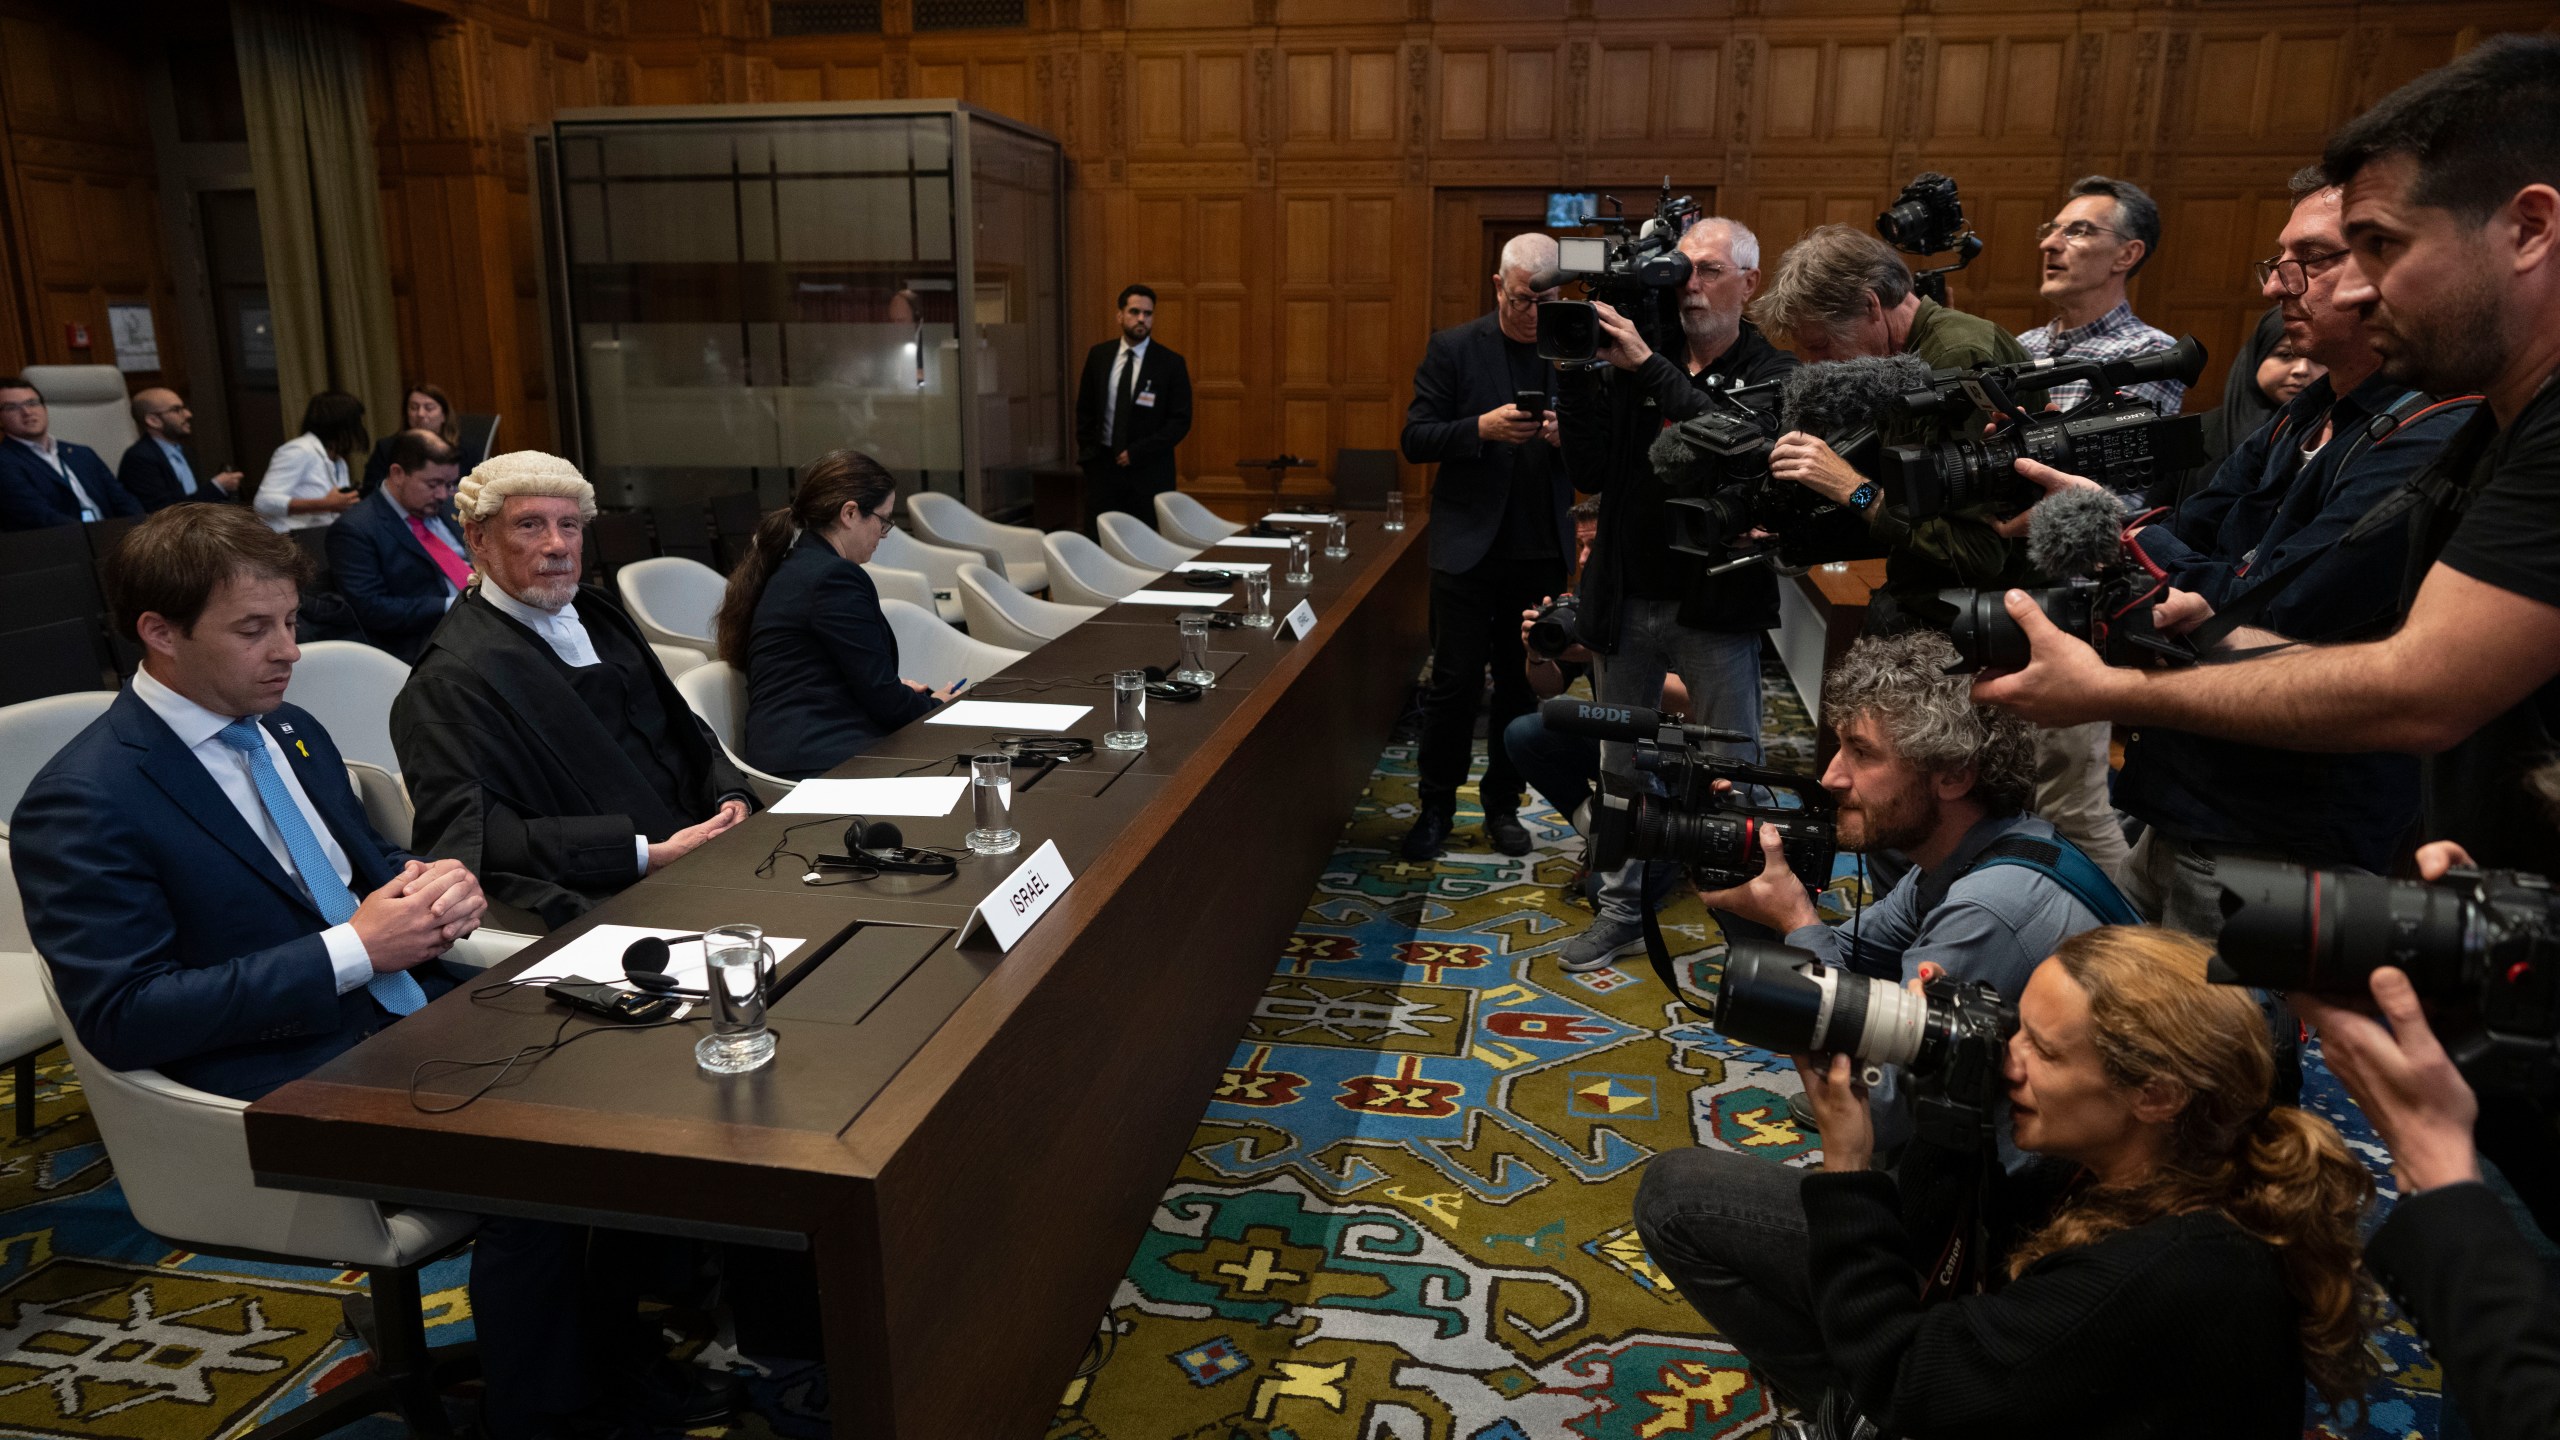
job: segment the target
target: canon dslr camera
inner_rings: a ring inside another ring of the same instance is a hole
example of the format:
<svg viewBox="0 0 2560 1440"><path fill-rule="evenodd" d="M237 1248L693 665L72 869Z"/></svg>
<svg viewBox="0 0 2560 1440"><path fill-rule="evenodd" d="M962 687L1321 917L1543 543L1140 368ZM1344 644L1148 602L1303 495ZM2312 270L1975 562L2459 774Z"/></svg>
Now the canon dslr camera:
<svg viewBox="0 0 2560 1440"><path fill-rule="evenodd" d="M1729 759L1706 748L1717 743L1750 743L1748 734L1683 724L1647 709L1557 697L1542 704L1541 718L1549 729L1633 743L1635 769L1658 778L1667 794L1599 795L1592 803L1592 865L1609 871L1631 860L1670 859L1684 866L1699 888L1717 891L1746 883L1763 869L1763 831L1777 833L1790 869L1810 890L1827 885L1836 852L1836 801L1810 777ZM1751 791L1791 793L1799 803L1790 807L1748 798ZM1730 791L1716 791L1717 780L1730 782Z"/></svg>
<svg viewBox="0 0 2560 1440"><path fill-rule="evenodd" d="M2224 921L2210 977L2224 983L2358 1000L2368 997L2372 971L2387 964L2405 971L2420 999L2458 1012L2467 1028L2448 1039L2447 1049L2473 1084L2483 1090L2543 1096L2560 1095L2560 902L2547 879L2534 874L2455 869L2433 884L2302 868L2273 862L2225 858L2216 867Z"/></svg>

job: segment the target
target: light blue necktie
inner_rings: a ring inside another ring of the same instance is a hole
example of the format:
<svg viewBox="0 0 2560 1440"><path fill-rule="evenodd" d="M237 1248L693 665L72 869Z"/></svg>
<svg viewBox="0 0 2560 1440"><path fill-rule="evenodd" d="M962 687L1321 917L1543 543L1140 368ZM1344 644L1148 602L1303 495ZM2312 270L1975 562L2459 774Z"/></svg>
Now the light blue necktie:
<svg viewBox="0 0 2560 1440"><path fill-rule="evenodd" d="M263 731L254 717L241 717L217 733L224 744L246 756L259 797L280 834L297 873L326 922L333 927L351 920L360 906L356 896L337 876L301 810L284 784L266 748ZM405 1016L423 1007L428 1000L417 978L405 971L375 973L366 985L370 995L395 1016Z"/></svg>

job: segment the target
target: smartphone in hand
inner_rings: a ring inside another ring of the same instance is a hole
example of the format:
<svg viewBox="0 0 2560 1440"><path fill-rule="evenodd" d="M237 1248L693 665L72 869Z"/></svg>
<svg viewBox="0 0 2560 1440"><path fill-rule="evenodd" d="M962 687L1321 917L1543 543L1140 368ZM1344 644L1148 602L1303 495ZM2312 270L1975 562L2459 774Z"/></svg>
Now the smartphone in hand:
<svg viewBox="0 0 2560 1440"><path fill-rule="evenodd" d="M1515 392L1515 406L1532 418L1541 418L1547 409L1548 397L1544 390L1523 389Z"/></svg>

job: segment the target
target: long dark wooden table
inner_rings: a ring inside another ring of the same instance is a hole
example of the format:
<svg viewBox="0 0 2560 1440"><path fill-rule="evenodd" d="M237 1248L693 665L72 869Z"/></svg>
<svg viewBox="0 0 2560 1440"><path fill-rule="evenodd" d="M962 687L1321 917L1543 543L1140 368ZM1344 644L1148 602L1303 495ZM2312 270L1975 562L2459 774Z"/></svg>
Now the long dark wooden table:
<svg viewBox="0 0 2560 1440"><path fill-rule="evenodd" d="M1317 560L1310 589L1274 585L1275 611L1310 598L1319 622L1305 642L1244 628L1211 631L1219 684L1198 704L1150 703L1148 749L1132 757L1108 751L1015 787L1019 853L964 861L955 876L812 888L792 860L755 873L794 816L759 815L490 971L489 980L541 972L544 957L597 923L685 928L746 920L811 943L786 960L771 1020L781 1038L775 1062L748 1077L706 1077L690 1057L703 1024L598 1035L555 1053L453 1114L422 1113L409 1088L423 1059L495 1056L551 1036L564 1014L531 988L476 998L465 986L249 1110L251 1161L263 1185L809 1250L819 1281L834 1433L876 1440L1036 1436L1049 1419L1396 717L1426 646L1424 524L1395 535L1360 517L1348 561ZM1107 671L1173 661L1176 610L1122 604L984 682L985 698L1094 705L1069 733L1099 740L1111 717ZM953 940L971 910L1014 865L1054 838L1076 880L1009 953ZM893 734L833 775L939 774L989 733L919 722ZM949 817L898 820L910 844L958 845L968 824L966 801ZM486 1072L427 1082L421 1100L450 1104ZM791 850L836 850L840 822L797 830ZM1207 558L1264 561L1271 550L1212 550Z"/></svg>

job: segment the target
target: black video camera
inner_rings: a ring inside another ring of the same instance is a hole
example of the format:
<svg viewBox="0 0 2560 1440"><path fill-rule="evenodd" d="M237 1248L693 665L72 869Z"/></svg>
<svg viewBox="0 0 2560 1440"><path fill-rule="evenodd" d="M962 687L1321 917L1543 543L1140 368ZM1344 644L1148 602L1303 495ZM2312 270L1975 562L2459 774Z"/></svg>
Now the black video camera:
<svg viewBox="0 0 2560 1440"><path fill-rule="evenodd" d="M1812 891L1828 884L1836 850L1836 801L1810 777L1717 756L1705 747L1720 743L1750 743L1748 734L1684 724L1648 709L1557 697L1541 704L1541 719L1549 729L1633 743L1635 768L1659 777L1668 796L1602 794L1593 801L1592 858L1595 869L1612 870L1630 860L1671 859L1683 865L1700 889L1721 890L1746 883L1763 869L1762 831L1776 831L1791 871ZM1751 787L1798 796L1796 808L1756 802L1745 795ZM1730 782L1730 792L1715 791L1717 780Z"/></svg>
<svg viewBox="0 0 2560 1440"><path fill-rule="evenodd" d="M2456 868L2434 884L2301 868L2272 862L2225 858L2216 866L2224 921L2209 974L2214 981L2355 1000L2367 998L2372 971L2387 964L2405 971L2420 999L2458 1009L2472 1027L2447 1041L2447 1050L2477 1089L2547 1097L2560 1092L2560 900L2544 876Z"/></svg>
<svg viewBox="0 0 2560 1440"><path fill-rule="evenodd" d="M1903 1066L1912 1081L1912 1105L1919 1135L1930 1143L1954 1150L1977 1149L1991 1140L1997 1103L2005 1096L2005 1049L2018 1027L2017 1008L1983 982L1960 983L1944 975L1926 983L1920 997L1891 981L1825 965L1808 950L1768 942L1738 939L1731 941L1710 1024L1720 1033L1754 1047L1790 1054L1847 1054L1863 1065L1865 1084L1875 1085L1885 1065Z"/></svg>
<svg viewBox="0 0 2560 1440"><path fill-rule="evenodd" d="M2148 517L2127 523L2120 503L2108 492L2075 487L2048 496L2033 510L2027 547L2030 562L2044 574L2066 578L2053 587L2025 591L2054 626L2092 646L2111 666L2181 666L2194 663L2197 654L2184 638L2158 631L2152 613L2171 587L2168 577L2128 538ZM2023 668L2032 656L2025 632L2006 610L2003 589L1941 591L1940 599L1956 608L1948 633L1960 658L1953 671Z"/></svg>
<svg viewBox="0 0 2560 1440"><path fill-rule="evenodd" d="M1675 356L1685 353L1677 299L1692 275L1691 261L1677 248L1680 237L1703 213L1692 196L1674 197L1666 175L1653 215L1639 225L1629 225L1615 196L1601 197L1612 213L1585 217L1584 222L1613 232L1606 237L1560 238L1557 268L1531 278L1532 289L1542 292L1579 279L1592 299L1606 302L1628 318L1653 350ZM1550 362L1587 365L1596 361L1601 333L1596 314L1587 301L1542 301L1538 315L1538 354Z"/></svg>
<svg viewBox="0 0 2560 1440"><path fill-rule="evenodd" d="M2192 385L2206 363L2205 348L2190 335L2169 348L2112 360L2038 360L1965 371L1933 371L1926 385L1894 402L1906 413L1951 419L1978 409L1998 417L1991 434L1944 439L1935 445L1886 447L1878 475L1899 511L1915 521L1989 503L2031 504L2043 490L2014 471L2013 461L2027 457L2124 493L2148 489L2161 475L2184 472L2205 459L2200 415L2161 416L2155 407L2119 392L2129 385L2170 380ZM2060 413L2029 413L2014 396L2082 379L2092 383L2090 396Z"/></svg>
<svg viewBox="0 0 2560 1440"><path fill-rule="evenodd" d="M1581 635L1578 597L1569 593L1551 598L1537 609L1525 635L1525 646L1534 654L1552 659L1561 656L1568 648L1585 643Z"/></svg>
<svg viewBox="0 0 2560 1440"><path fill-rule="evenodd" d="M1949 265L1914 272L1915 289L1943 305L1948 301L1946 276L1967 267L1983 251L1984 243L1966 224L1955 180L1938 172L1923 172L1912 180L1875 221L1877 235L1902 252L1920 257L1953 250L1957 256Z"/></svg>
<svg viewBox="0 0 2560 1440"><path fill-rule="evenodd" d="M1844 556L1831 552L1863 538L1863 526L1843 507L1805 487L1773 476L1768 465L1774 442L1789 427L1778 404L1785 381L1767 381L1759 385L1706 392L1710 408L1661 432L1648 457L1667 491L1672 551L1710 562L1710 575L1784 557L1785 563L1800 564ZM1841 439L1834 447L1845 461L1864 472L1876 466L1880 450L1876 431L1869 426ZM1744 551L1754 530L1775 537L1775 551Z"/></svg>

